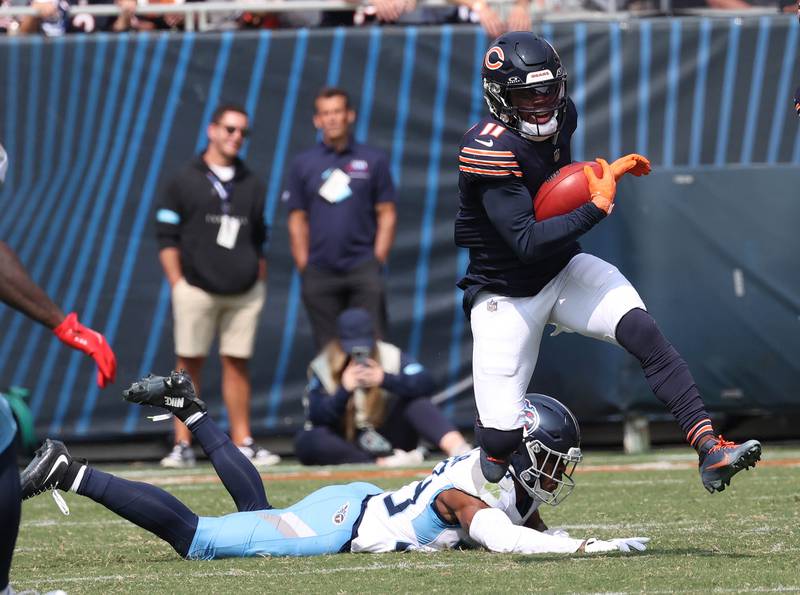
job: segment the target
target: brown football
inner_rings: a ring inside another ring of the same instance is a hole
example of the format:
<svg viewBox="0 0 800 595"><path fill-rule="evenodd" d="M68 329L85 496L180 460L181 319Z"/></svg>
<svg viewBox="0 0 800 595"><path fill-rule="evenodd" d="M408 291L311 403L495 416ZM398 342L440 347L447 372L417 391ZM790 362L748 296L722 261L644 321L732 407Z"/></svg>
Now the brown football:
<svg viewBox="0 0 800 595"><path fill-rule="evenodd" d="M566 214L590 200L590 193L587 179L583 171L584 165L590 165L599 178L602 174L602 167L596 162L575 162L559 169L553 174L541 185L534 198L533 205L535 220L543 220L556 216Z"/></svg>

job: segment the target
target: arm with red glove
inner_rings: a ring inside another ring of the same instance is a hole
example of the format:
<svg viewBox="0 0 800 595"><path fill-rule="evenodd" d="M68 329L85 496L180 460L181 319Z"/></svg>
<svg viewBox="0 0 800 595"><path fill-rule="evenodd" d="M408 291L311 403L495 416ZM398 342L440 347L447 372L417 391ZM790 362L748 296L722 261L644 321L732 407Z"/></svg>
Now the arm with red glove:
<svg viewBox="0 0 800 595"><path fill-rule="evenodd" d="M53 329L54 334L65 344L75 349L82 351L94 359L98 369L97 374L97 384L103 388L114 381L116 372L116 359L114 353L103 335L96 331L81 324L78 320L77 314L73 312L66 316L62 322Z"/></svg>
<svg viewBox="0 0 800 595"><path fill-rule="evenodd" d="M61 310L30 277L15 253L5 242L0 241L0 300L34 320L51 329L59 339L71 347L83 351L94 359L98 367L97 383L102 389L114 380L116 369L116 360L114 354L103 335L80 324L75 313L65 316Z"/></svg>

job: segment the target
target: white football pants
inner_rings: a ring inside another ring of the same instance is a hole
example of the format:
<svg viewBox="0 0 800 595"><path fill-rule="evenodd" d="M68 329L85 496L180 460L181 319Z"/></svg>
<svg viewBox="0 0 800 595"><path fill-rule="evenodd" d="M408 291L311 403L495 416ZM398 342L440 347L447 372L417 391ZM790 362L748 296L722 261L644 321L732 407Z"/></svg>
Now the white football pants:
<svg viewBox="0 0 800 595"><path fill-rule="evenodd" d="M483 426L503 430L510 430L522 427L525 395L537 362L542 333L546 324L556 325L555 333L572 332L616 344L615 329L621 318L633 308L645 309L645 305L635 289L616 267L594 256L583 253L575 256L559 274L534 297L510 297L484 292L477 294L471 313L471 326L473 337L473 374L476 405Z"/></svg>

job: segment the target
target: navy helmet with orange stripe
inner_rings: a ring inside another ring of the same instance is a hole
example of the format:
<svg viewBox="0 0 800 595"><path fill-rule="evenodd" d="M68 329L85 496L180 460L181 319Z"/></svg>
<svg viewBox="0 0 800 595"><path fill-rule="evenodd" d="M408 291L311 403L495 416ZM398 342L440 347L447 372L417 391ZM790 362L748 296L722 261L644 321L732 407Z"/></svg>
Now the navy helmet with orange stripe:
<svg viewBox="0 0 800 595"><path fill-rule="evenodd" d="M504 34L494 40L485 54L482 72L484 97L492 114L509 128L528 140L541 141L555 136L563 126L567 107L567 74L556 51L549 42L531 32L516 31Z"/></svg>

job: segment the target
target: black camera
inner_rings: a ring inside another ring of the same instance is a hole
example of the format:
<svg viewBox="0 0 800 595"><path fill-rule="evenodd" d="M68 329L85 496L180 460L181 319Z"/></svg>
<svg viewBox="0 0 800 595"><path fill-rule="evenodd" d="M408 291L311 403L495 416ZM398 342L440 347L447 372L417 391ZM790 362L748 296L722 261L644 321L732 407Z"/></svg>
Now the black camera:
<svg viewBox="0 0 800 595"><path fill-rule="evenodd" d="M357 364L366 365L371 353L371 349L366 346L354 346L351 351L350 354L352 358Z"/></svg>

